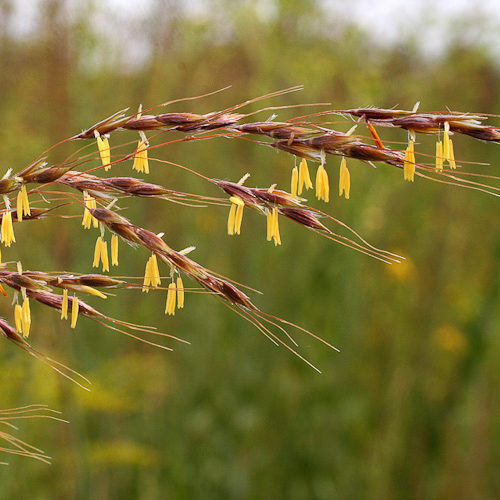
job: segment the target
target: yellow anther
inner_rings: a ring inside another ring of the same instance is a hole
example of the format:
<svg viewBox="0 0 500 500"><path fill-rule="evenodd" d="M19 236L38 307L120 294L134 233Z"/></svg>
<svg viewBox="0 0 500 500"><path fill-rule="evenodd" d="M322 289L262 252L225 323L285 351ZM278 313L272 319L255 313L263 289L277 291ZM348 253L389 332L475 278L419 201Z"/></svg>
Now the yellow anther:
<svg viewBox="0 0 500 500"><path fill-rule="evenodd" d="M101 245L101 254L102 268L103 272L109 271L109 264L108 253L107 242L103 241Z"/></svg>
<svg viewBox="0 0 500 500"><path fill-rule="evenodd" d="M17 304L15 305L14 314L16 331L19 333L22 333L22 319L23 313L21 305Z"/></svg>
<svg viewBox="0 0 500 500"><path fill-rule="evenodd" d="M148 293L152 278L151 273L151 259L148 259L147 263L146 264L143 283L142 292L144 292Z"/></svg>
<svg viewBox="0 0 500 500"><path fill-rule="evenodd" d="M20 223L23 219L23 203L21 191L20 190L17 196L17 219Z"/></svg>
<svg viewBox="0 0 500 500"><path fill-rule="evenodd" d="M94 267L99 267L100 259L101 261L102 242L102 238L99 236L96 241L94 253L93 266Z"/></svg>
<svg viewBox="0 0 500 500"><path fill-rule="evenodd" d="M18 221L23 221L23 215L31 215L31 214L27 192L25 185L23 185L20 190L17 197L17 217Z"/></svg>
<svg viewBox="0 0 500 500"><path fill-rule="evenodd" d="M176 281L177 295L177 308L181 310L184 306L184 295L185 295L183 283L182 278L179 276Z"/></svg>
<svg viewBox="0 0 500 500"><path fill-rule="evenodd" d="M165 314L172 315L176 314L175 313L176 301L176 286L173 282L171 283L170 283L168 288L166 306L165 310Z"/></svg>
<svg viewBox="0 0 500 500"><path fill-rule="evenodd" d="M22 197L23 216L24 215L31 215L30 205L29 204L29 200L27 192L26 187L27 186L23 185L20 192Z"/></svg>
<svg viewBox="0 0 500 500"><path fill-rule="evenodd" d="M449 141L449 155L448 162L450 166L451 169L456 169L456 164L454 154L453 143L451 139Z"/></svg>
<svg viewBox="0 0 500 500"><path fill-rule="evenodd" d="M236 214L236 210L237 206L236 205L232 203L230 207L230 209L227 224L227 231L229 235L233 235L234 233L234 225Z"/></svg>
<svg viewBox="0 0 500 500"><path fill-rule="evenodd" d="M278 216L279 218L278 210L275 206L273 209L273 214L274 222L273 227L274 225L274 231L273 238L275 246L280 245L281 245L281 241L279 229L279 223Z"/></svg>
<svg viewBox="0 0 500 500"><path fill-rule="evenodd" d="M310 176L307 161L303 158L299 166L298 195L302 194L303 188L307 189L311 189L313 186Z"/></svg>
<svg viewBox="0 0 500 500"><path fill-rule="evenodd" d="M68 314L68 293L67 289L63 289L63 296L61 306L61 319L67 319L68 317L67 312Z"/></svg>
<svg viewBox="0 0 500 500"><path fill-rule="evenodd" d="M150 258L151 264L151 277L152 275L151 282L152 286L156 288L158 286L161 284L161 280L157 261L157 257L154 253Z"/></svg>
<svg viewBox="0 0 500 500"><path fill-rule="evenodd" d="M84 285L82 285L78 287L78 291L84 293L100 297L100 298L107 299L106 295L100 291L92 287Z"/></svg>
<svg viewBox="0 0 500 500"><path fill-rule="evenodd" d="M273 228L274 223L274 219L273 215L271 211L268 211L266 215L267 225L267 241L271 241L272 237L273 237L274 227Z"/></svg>
<svg viewBox="0 0 500 500"><path fill-rule="evenodd" d="M436 170L442 170L443 168L443 145L442 141L437 141L436 144Z"/></svg>
<svg viewBox="0 0 500 500"><path fill-rule="evenodd" d="M103 241L102 237L100 235L96 241L94 253L93 267L99 267L99 263L102 262L102 266L103 272L109 271L109 262L108 253L107 242Z"/></svg>
<svg viewBox="0 0 500 500"><path fill-rule="evenodd" d="M142 173L149 174L149 168L147 152L147 148L148 146L146 142L140 139L134 158L133 169L137 171Z"/></svg>
<svg viewBox="0 0 500 500"><path fill-rule="evenodd" d="M242 219L243 215L244 203L242 199L236 196L232 196L228 199L231 201L231 205L227 225L227 231L229 235L240 234Z"/></svg>
<svg viewBox="0 0 500 500"><path fill-rule="evenodd" d="M414 141L410 140L407 148L405 152L404 163L404 179L413 182L415 173L415 162L414 145Z"/></svg>
<svg viewBox="0 0 500 500"><path fill-rule="evenodd" d="M143 284L142 291L148 293L150 288L155 288L161 284L161 281L156 255L153 254L148 260L146 264L144 279Z"/></svg>
<svg viewBox="0 0 500 500"><path fill-rule="evenodd" d="M78 299L75 295L72 300L71 321L71 325L69 326L73 329L75 328L77 323L79 311L79 301Z"/></svg>
<svg viewBox="0 0 500 500"><path fill-rule="evenodd" d="M279 229L279 223L278 219L279 215L278 209L275 207L270 211L268 211L266 215L267 223L267 241L273 240L275 245L281 245L281 241Z"/></svg>
<svg viewBox="0 0 500 500"><path fill-rule="evenodd" d="M293 196L297 196L298 190L298 182L299 176L298 169L296 166L292 169L291 186L291 193Z"/></svg>
<svg viewBox="0 0 500 500"><path fill-rule="evenodd" d="M119 240L117 235L113 234L111 240L111 257L112 265L114 266L118 266L118 248Z"/></svg>
<svg viewBox="0 0 500 500"><path fill-rule="evenodd" d="M329 184L328 175L322 163L318 168L316 175L316 197L321 200L328 202L329 200Z"/></svg>
<svg viewBox="0 0 500 500"><path fill-rule="evenodd" d="M31 320L31 315L29 303L29 299L25 297L25 299L22 306L22 313L21 317L22 329L23 337L28 337L30 332Z"/></svg>
<svg viewBox="0 0 500 500"><path fill-rule="evenodd" d="M340 166L339 187L339 196L344 195L347 200L350 196L350 173L347 167L347 163L345 158L342 158Z"/></svg>
<svg viewBox="0 0 500 500"><path fill-rule="evenodd" d="M103 139L97 130L94 130L94 135L96 138L99 152L101 160L103 166L106 171L111 168L110 161L110 148L108 139L106 137Z"/></svg>
<svg viewBox="0 0 500 500"><path fill-rule="evenodd" d="M450 156L450 146L449 127L449 123L445 121L444 125L443 144L443 154L444 160L448 160L449 162Z"/></svg>
<svg viewBox="0 0 500 500"><path fill-rule="evenodd" d="M12 218L12 214L9 208L3 213L2 217L2 221L0 230L1 234L1 241L6 245L4 246L10 247L12 243L16 241L13 229Z"/></svg>
<svg viewBox="0 0 500 500"><path fill-rule="evenodd" d="M235 228L235 233L239 235L241 230L242 219L243 215L244 204L241 204L237 206L235 218L235 223L234 230Z"/></svg>
<svg viewBox="0 0 500 500"><path fill-rule="evenodd" d="M85 191L84 190L83 196L84 194L84 201L86 208L84 209L84 213L82 223L85 229L89 229L92 224L94 228L98 228L98 221L95 217L91 215L90 209L95 209L97 205L96 204L96 200Z"/></svg>

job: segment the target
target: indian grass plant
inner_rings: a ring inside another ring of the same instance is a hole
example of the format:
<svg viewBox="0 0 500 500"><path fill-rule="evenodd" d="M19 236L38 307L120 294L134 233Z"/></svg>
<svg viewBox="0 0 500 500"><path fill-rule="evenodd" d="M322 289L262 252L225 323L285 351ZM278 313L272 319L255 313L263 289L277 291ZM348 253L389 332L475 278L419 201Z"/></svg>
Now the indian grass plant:
<svg viewBox="0 0 500 500"><path fill-rule="evenodd" d="M319 368L302 354L298 334L310 337L337 351L328 331L315 333L266 311L258 297L258 291L209 269L194 259L196 241L188 241L184 249L175 249L167 242L168 226L147 228L134 223L127 215L124 203L130 198L157 199L195 209L227 211L227 235L245 237L243 219L245 211L262 216L262 238L271 244L269 250L283 243L279 225L287 219L324 238L392 267L401 265L405 257L372 245L356 230L334 216L333 198L355 199L359 194L351 183L350 168L386 166L400 169L402 181L428 180L500 197L499 177L480 169L484 164L455 157L453 139L465 135L464 140L500 143L500 129L492 123L499 116L480 113L448 111L419 112L419 102L410 110L369 108L335 109L328 102L300 106L274 103L245 113L253 104L300 90L299 86L270 93L205 115L188 112L165 112L165 108L208 97L212 94L174 100L146 109L119 111L83 131L57 143L21 170L9 168L0 181L1 209L1 241L4 247L0 275L0 292L13 301L10 319L0 318L0 332L2 337L87 391L91 381L36 347L39 333L30 311L33 302L54 310L70 329L76 329L80 318L91 320L140 342L170 351L176 342L188 342L180 335L158 330L155 325L137 324L107 315L105 306L91 307L85 297L118 300L120 289L134 289L139 294L155 293L164 295L166 318L189 308L189 294L209 294L251 324L273 344L282 347L318 372ZM250 172L237 180L229 169L225 179L211 178L185 165L157 157L158 149L167 150L169 145L210 140L238 140L279 151L290 156L290 187L277 186L271 177L268 186L251 187ZM15 226L49 218L59 218L62 232L66 223L81 224L83 231L95 231L95 247L88 252L88 274L25 268L16 255ZM0 411L2 451L49 462L49 455L14 436L16 419L47 418L61 420L54 411L40 404ZM212 193L208 195L178 191L175 187L150 183L145 180L151 169L176 168L205 182ZM119 253L133 251L144 266L144 276L124 276L119 273ZM70 142L75 149L62 163L51 163L52 150ZM420 153L420 141L427 136L435 136L434 154ZM398 142L381 139L383 128L403 129ZM279 122L277 112L294 112L299 107L308 111ZM132 131L139 135L135 141L120 142L120 131ZM319 202L308 201L313 193ZM311 164L317 165L316 172L311 172Z"/></svg>

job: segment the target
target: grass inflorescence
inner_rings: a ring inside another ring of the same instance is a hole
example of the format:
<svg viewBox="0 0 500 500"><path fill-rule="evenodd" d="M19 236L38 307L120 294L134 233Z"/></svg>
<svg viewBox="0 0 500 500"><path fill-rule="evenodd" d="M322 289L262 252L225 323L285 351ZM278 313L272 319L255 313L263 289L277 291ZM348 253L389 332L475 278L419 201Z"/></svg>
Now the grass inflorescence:
<svg viewBox="0 0 500 500"><path fill-rule="evenodd" d="M320 201L329 204L335 193L351 200L356 196L350 173L354 159L369 165L381 164L402 170L402 179L412 182L420 178L500 196L499 177L470 171L474 164L454 157L453 136L466 135L468 139L500 143L500 129L487 122L496 116L458 112L418 112L418 104L410 111L392 109L364 108L320 111L279 122L274 114L265 121L252 121L254 114L296 108L292 106L270 106L245 114L241 112L245 106L300 90L292 87L206 114L186 112L155 113L159 108L186 100L173 101L133 114L122 110L52 147L29 165L16 172L9 169L0 180L1 210L1 240L5 247L16 246L15 225L52 217L64 219L81 218L82 230L96 230L98 234L93 252L89 252L89 264L103 271L85 274L24 269L18 258L0 265L0 290L3 295L13 294L12 320L0 319L0 335L82 387L88 388L89 380L36 349L36 322L32 324L30 300L57 311L70 329L76 328L80 317L84 317L142 342L168 350L172 348L157 339L187 342L171 334L157 331L156 327L130 323L107 315L102 307L98 309L86 304L85 295L106 300L111 291L125 288L165 294L165 315L171 316L188 305L190 293L206 293L213 296L250 323L273 343L286 349L318 371L317 367L302 355L297 342L289 331L295 329L335 349L329 342L304 328L264 311L251 296L255 291L207 268L189 256L195 248L190 241L187 248L176 250L164 239L163 228L143 228L123 215L122 201L128 198L152 198L196 208L227 207L227 234L234 236L242 234L244 213L248 210L264 217L267 240L277 246L283 244L279 221L287 219L321 236L389 265L398 265L404 258L373 245L347 224L309 203L305 195L311 189ZM156 157L155 152L175 143L228 138L242 140L284 152L291 156L291 180L289 191L272 183L264 187L250 187L247 175L237 180L211 178L183 165ZM211 195L184 192L127 175L122 169L129 168L142 175L167 164L200 178L215 190ZM120 241L145 250L145 276L125 278L106 274L119 266ZM46 461L46 454L6 433L0 433L0 437L12 446L0 449ZM50 164L51 151L60 144L86 140L86 145L59 164ZM421 134L436 136L435 156L420 154L417 138ZM402 129L407 136L403 144L384 141L379 134L384 127ZM0 423L39 411L45 408L35 406L0 412ZM122 130L138 132L137 141L118 143L117 138ZM330 128L330 117L342 118L346 131ZM330 189L333 168L338 171L338 189ZM309 163L318 163L317 173L311 172ZM336 167L332 165L331 156L340 157ZM182 133L182 137L168 138L171 132ZM363 126L367 135L356 134Z"/></svg>

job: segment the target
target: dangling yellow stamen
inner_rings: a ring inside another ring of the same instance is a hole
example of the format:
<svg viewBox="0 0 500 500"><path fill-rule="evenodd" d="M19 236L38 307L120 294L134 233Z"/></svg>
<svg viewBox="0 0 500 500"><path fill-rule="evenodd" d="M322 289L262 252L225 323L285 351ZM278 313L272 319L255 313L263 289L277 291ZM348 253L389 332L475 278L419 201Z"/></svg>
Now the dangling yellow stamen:
<svg viewBox="0 0 500 500"><path fill-rule="evenodd" d="M177 295L177 308L181 310L184 306L184 294L185 296L183 282L181 277L179 276L176 281Z"/></svg>
<svg viewBox="0 0 500 500"><path fill-rule="evenodd" d="M156 255L153 254L148 260L146 264L144 279L143 284L142 291L148 293L150 288L155 288L161 284L161 281Z"/></svg>
<svg viewBox="0 0 500 500"><path fill-rule="evenodd" d="M1 233L1 240L5 245L6 247L10 247L12 243L16 241L13 229L12 218L12 214L10 208L3 213L1 227L0 231Z"/></svg>
<svg viewBox="0 0 500 500"><path fill-rule="evenodd" d="M20 190L17 196L17 220L20 222L22 222L23 218L23 203L21 191Z"/></svg>
<svg viewBox="0 0 500 500"><path fill-rule="evenodd" d="M74 295L72 302L71 319L71 323L70 327L73 329L75 328L77 323L79 311L79 302L78 298Z"/></svg>
<svg viewBox="0 0 500 500"><path fill-rule="evenodd" d="M24 215L31 215L31 213L27 191L25 185L23 185L21 191L23 199L23 209Z"/></svg>
<svg viewBox="0 0 500 500"><path fill-rule="evenodd" d="M152 278L151 271L151 258L149 258L146 264L143 283L142 292L144 292L148 293Z"/></svg>
<svg viewBox="0 0 500 500"><path fill-rule="evenodd" d="M320 165L316 173L315 188L316 186L316 197L321 200L322 198L324 188L323 183L323 178L322 174L321 169L323 169L323 165Z"/></svg>
<svg viewBox="0 0 500 500"><path fill-rule="evenodd" d="M442 170L443 168L443 145L442 141L437 141L436 144L436 170Z"/></svg>
<svg viewBox="0 0 500 500"><path fill-rule="evenodd" d="M227 223L227 229L228 235L233 235L234 233L234 226L237 206L235 204L231 204Z"/></svg>
<svg viewBox="0 0 500 500"><path fill-rule="evenodd" d="M117 235L113 234L111 240L111 257L112 265L114 266L118 266L118 248L119 240Z"/></svg>
<svg viewBox="0 0 500 500"><path fill-rule="evenodd" d="M304 184L304 170L302 167L302 163L301 161L299 168L298 187L298 194L301 195L303 190Z"/></svg>
<svg viewBox="0 0 500 500"><path fill-rule="evenodd" d="M302 194L303 188L307 189L311 189L313 186L310 176L308 166L306 159L302 159L302 160L299 166L298 195Z"/></svg>
<svg viewBox="0 0 500 500"><path fill-rule="evenodd" d="M94 135L97 141L98 148L101 160L103 166L106 171L111 168L110 161L110 151L109 142L106 137L102 138L97 130L94 130Z"/></svg>
<svg viewBox="0 0 500 500"><path fill-rule="evenodd" d="M17 199L17 217L18 221L23 221L23 215L31 215L28 196L27 193L26 186L23 184L18 194Z"/></svg>
<svg viewBox="0 0 500 500"><path fill-rule="evenodd" d="M272 210L274 211L274 216L275 220L274 227L275 234L274 235L274 240L275 246L277 245L281 245L281 240L279 228L279 223L278 216L279 218L278 210L276 207Z"/></svg>
<svg viewBox="0 0 500 500"><path fill-rule="evenodd" d="M106 295L100 291L92 287L84 285L82 285L78 287L78 291L82 293L87 293L91 295L97 296L104 299L108 299Z"/></svg>
<svg viewBox="0 0 500 500"><path fill-rule="evenodd" d="M29 303L29 299L26 297L24 300L22 307L22 317L21 315L22 329L23 337L28 337L30 332L31 320L31 316Z"/></svg>
<svg viewBox="0 0 500 500"><path fill-rule="evenodd" d="M235 219L235 233L239 235L241 230L242 219L243 215L244 204L239 204L237 207Z"/></svg>
<svg viewBox="0 0 500 500"><path fill-rule="evenodd" d="M14 311L15 323L16 330L18 333L22 333L22 319L23 313L21 305L17 304L16 303Z"/></svg>
<svg viewBox="0 0 500 500"><path fill-rule="evenodd" d="M132 169L138 171L138 172L142 172L142 149L141 151L142 142L143 141L139 140L135 155L134 154L134 159L132 167Z"/></svg>
<svg viewBox="0 0 500 500"><path fill-rule="evenodd" d="M161 284L161 280L157 261L157 257L154 253L150 258L151 264L151 281L152 287L156 288L158 286Z"/></svg>
<svg viewBox="0 0 500 500"><path fill-rule="evenodd" d="M323 199L325 202L329 202L329 182L328 175L326 169L325 170L323 166L323 174L322 172L323 178Z"/></svg>
<svg viewBox="0 0 500 500"><path fill-rule="evenodd" d="M244 202L239 197L235 196L230 197L231 206L229 214L227 226L227 230L229 235L240 234L243 214Z"/></svg>
<svg viewBox="0 0 500 500"><path fill-rule="evenodd" d="M299 176L298 169L296 166L292 169L291 186L291 192L292 196L297 196L298 188L298 182Z"/></svg>
<svg viewBox="0 0 500 500"><path fill-rule="evenodd" d="M267 223L267 241L271 241L272 237L273 237L274 229L273 225L274 223L274 217L271 211L268 211L266 215Z"/></svg>
<svg viewBox="0 0 500 500"><path fill-rule="evenodd" d="M449 157L448 161L451 169L456 169L456 164L454 154L453 143L451 139L449 141Z"/></svg>
<svg viewBox="0 0 500 500"><path fill-rule="evenodd" d="M279 213L277 207L274 207L271 211L267 213L267 241L273 240L275 245L281 245L281 241L279 229L279 220L278 222Z"/></svg>
<svg viewBox="0 0 500 500"><path fill-rule="evenodd" d="M106 171L110 169L112 165L109 165L110 161L110 151L109 142L107 137L102 138L97 130L94 130L94 135L97 141L97 144L102 164L105 168Z"/></svg>
<svg viewBox="0 0 500 500"><path fill-rule="evenodd" d="M139 172L149 174L149 166L148 162L147 149L148 145L145 140L140 140L134 157L133 169Z"/></svg>
<svg viewBox="0 0 500 500"><path fill-rule="evenodd" d="M327 203L329 200L329 184L328 175L322 163L318 168L316 175L316 196L319 200L323 200Z"/></svg>
<svg viewBox="0 0 500 500"><path fill-rule="evenodd" d="M175 315L176 299L176 286L174 283L170 283L168 288L166 305L165 314L171 315Z"/></svg>
<svg viewBox="0 0 500 500"><path fill-rule="evenodd" d="M99 263L101 259L102 245L102 238L99 236L96 241L94 253L93 267L99 267Z"/></svg>
<svg viewBox="0 0 500 500"><path fill-rule="evenodd" d="M407 148L405 152L404 165L404 179L413 182L415 173L415 164L414 145L414 141L410 140Z"/></svg>
<svg viewBox="0 0 500 500"><path fill-rule="evenodd" d="M345 158L343 157L341 161L340 167L339 186L339 196L344 195L347 200L350 196L350 173L347 167L347 163Z"/></svg>
<svg viewBox="0 0 500 500"><path fill-rule="evenodd" d="M84 209L84 213L82 223L85 229L89 229L92 224L94 228L98 228L98 221L95 217L91 215L91 212L87 209L94 209L97 207L96 200L85 191L84 190L83 196L84 194L84 201L86 208Z"/></svg>
<svg viewBox="0 0 500 500"><path fill-rule="evenodd" d="M109 271L109 265L108 252L107 243L106 241L102 241L101 246L101 252L100 256L102 264L102 268L103 272L105 272Z"/></svg>
<svg viewBox="0 0 500 500"><path fill-rule="evenodd" d="M450 146L449 127L449 123L445 121L444 125L443 144L443 156L444 160L448 160L449 162L450 154Z"/></svg>
<svg viewBox="0 0 500 500"><path fill-rule="evenodd" d="M67 312L68 314L68 293L67 289L63 289L63 295L61 307L61 319L67 319L68 317Z"/></svg>

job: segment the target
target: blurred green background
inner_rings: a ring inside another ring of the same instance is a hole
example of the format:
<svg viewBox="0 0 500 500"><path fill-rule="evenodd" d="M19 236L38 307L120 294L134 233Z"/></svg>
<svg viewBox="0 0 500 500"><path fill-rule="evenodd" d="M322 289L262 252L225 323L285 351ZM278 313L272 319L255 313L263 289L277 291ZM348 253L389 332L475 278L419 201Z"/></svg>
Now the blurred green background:
<svg viewBox="0 0 500 500"><path fill-rule="evenodd" d="M133 221L157 232L165 231L165 240L176 249L195 244L194 260L265 293L253 298L261 308L304 326L340 348L339 354L299 334L300 351L324 371L321 376L284 350L276 348L248 324L207 295L187 295L186 308L170 320L163 315L166 294L120 291L105 303L89 301L112 316L156 326L192 341L170 353L149 348L81 318L75 332L59 321L56 312L32 303L32 344L84 374L92 380L92 393L84 393L9 343L0 342L0 408L45 402L72 422L24 421L16 435L46 450L54 459L51 467L28 459L0 455L11 464L0 468L0 499L228 499L492 499L500 497L500 372L500 233L497 198L421 180L405 184L400 170L350 161L352 184L350 201L334 197L326 210L361 232L372 244L407 255L408 263L392 268L334 244L289 222L281 223L283 246L276 248L265 241L265 219L246 211L241 237L226 236L226 208L193 209L158 200L133 199L122 204ZM127 106L150 106L171 99L196 95L232 85L231 90L200 100L176 105L170 109L206 113L284 87L303 83L305 91L269 101L265 105L330 102L334 108L368 106L411 108L419 100L423 109L500 113L499 11L494 2L415 2L318 1L312 0L141 2L47 0L43 2L0 0L0 156L3 169L20 169L50 145ZM250 171L249 186L288 185L293 158L243 141L218 139L165 147L157 154L211 176L235 181ZM15 225L17 243L3 252L3 260L22 260L25 269L89 271L96 234L82 231L79 219L50 219ZM179 190L218 196L217 189L178 169L154 163L148 180ZM498 174L500 147L461 137L454 139L457 159L490 163L486 171ZM142 275L148 254L122 245L118 274ZM81 142L55 150L49 160L57 162L80 146ZM338 158L330 157L326 164L333 184L338 181ZM419 137L418 151L433 153L434 138ZM382 138L406 141L405 133L381 130ZM1 300L0 314L12 320L9 298ZM110 142L136 140L136 134L121 133ZM280 112L281 119L310 111L303 109ZM131 175L130 165L121 165L113 174Z"/></svg>

